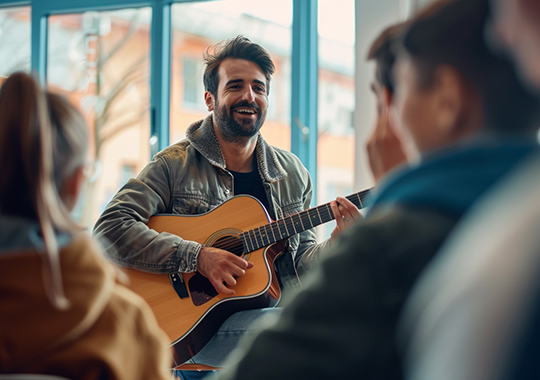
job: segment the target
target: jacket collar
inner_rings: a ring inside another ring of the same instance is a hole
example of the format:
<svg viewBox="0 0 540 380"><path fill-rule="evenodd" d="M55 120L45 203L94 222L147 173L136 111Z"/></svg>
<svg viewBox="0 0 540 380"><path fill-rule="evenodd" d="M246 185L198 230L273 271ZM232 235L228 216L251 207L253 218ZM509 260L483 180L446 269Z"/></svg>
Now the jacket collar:
<svg viewBox="0 0 540 380"><path fill-rule="evenodd" d="M540 150L536 140L524 139L512 139L506 137L498 140L482 141L476 141L470 144L457 145L426 157L418 166L398 171L381 184L372 202L372 210L382 204L399 204L416 207L427 207L460 217L483 193L526 157L534 153L538 154Z"/></svg>
<svg viewBox="0 0 540 380"><path fill-rule="evenodd" d="M203 119L195 122L189 126L186 132L186 138L194 147L198 151L213 165L226 170L226 163L213 127L212 114ZM256 150L256 154L259 172L265 181L275 182L280 180L287 176L287 173L279 162L276 155L274 148L266 142L259 132Z"/></svg>

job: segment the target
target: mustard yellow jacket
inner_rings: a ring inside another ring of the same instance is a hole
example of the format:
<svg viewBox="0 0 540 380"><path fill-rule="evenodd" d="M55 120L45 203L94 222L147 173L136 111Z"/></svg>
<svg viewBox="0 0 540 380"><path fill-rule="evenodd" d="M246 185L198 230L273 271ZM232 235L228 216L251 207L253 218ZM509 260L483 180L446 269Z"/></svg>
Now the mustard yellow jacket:
<svg viewBox="0 0 540 380"><path fill-rule="evenodd" d="M144 300L118 282L116 269L104 259L90 237L82 235L70 240L60 251L64 291L71 304L69 310L63 311L54 308L45 293L42 266L42 258L37 247L0 247L0 373L38 373L62 376L72 379L90 380L105 379L126 380L171 379L170 370L172 360L167 338L157 325L154 316ZM14 239L4 236L0 244Z"/></svg>

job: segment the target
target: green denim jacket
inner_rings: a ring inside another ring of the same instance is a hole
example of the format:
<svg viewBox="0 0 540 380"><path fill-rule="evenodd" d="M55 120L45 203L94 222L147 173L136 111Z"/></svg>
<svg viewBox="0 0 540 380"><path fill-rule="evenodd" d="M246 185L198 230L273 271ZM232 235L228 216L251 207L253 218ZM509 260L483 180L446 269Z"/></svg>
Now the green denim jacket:
<svg viewBox="0 0 540 380"><path fill-rule="evenodd" d="M119 265L157 273L192 272L197 271L197 260L202 244L167 233L158 233L145 226L151 216L161 213L178 214L202 214L212 210L234 196L233 176L226 168L226 164L213 128L212 114L204 119L193 123L186 132L187 138L159 152L149 164L144 168L136 179L132 179L115 195L98 220L94 228L94 234L103 241L104 247L110 258ZM291 153L271 146L259 135L256 149L257 165L270 205L269 215L275 220L309 208L312 197L312 187L309 173L296 156ZM311 229L289 238L287 249L275 262L275 269L284 288L299 286L299 278L318 257L320 251L327 242L317 246L315 231Z"/></svg>

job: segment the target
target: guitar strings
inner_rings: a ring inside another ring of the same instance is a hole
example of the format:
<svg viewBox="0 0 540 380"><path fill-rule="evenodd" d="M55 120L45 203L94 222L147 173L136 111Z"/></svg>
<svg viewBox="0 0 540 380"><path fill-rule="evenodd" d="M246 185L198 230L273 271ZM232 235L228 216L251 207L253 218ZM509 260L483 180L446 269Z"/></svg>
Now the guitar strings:
<svg viewBox="0 0 540 380"><path fill-rule="evenodd" d="M249 238L251 245L257 249L273 243L291 236L297 233L294 218L297 218L300 222L302 227L302 231L313 227L311 216L307 214L294 214L284 218L279 221L284 225L285 231L285 237L279 226L277 221L264 226L253 229L254 235L257 231L259 236L254 236L255 244L249 234L250 231L243 232L236 236L225 236L219 240L219 248L233 252L236 247L243 246L242 238ZM317 208L317 214L319 221L317 225L334 219L333 214L329 205L324 205Z"/></svg>
<svg viewBox="0 0 540 380"><path fill-rule="evenodd" d="M335 219L333 213L329 204L325 204L304 211L296 214L290 215L284 218L266 225L243 232L238 235L230 235L219 239L219 248L235 253L246 253L258 249L306 230L315 226ZM346 197L359 208L363 207L362 199L369 195L371 188ZM300 222L300 231L294 226ZM280 228L280 223L283 225L284 229ZM316 217L315 223L311 221ZM248 244L252 248L247 248ZM299 220L296 223L295 219ZM253 237L249 235L252 233Z"/></svg>

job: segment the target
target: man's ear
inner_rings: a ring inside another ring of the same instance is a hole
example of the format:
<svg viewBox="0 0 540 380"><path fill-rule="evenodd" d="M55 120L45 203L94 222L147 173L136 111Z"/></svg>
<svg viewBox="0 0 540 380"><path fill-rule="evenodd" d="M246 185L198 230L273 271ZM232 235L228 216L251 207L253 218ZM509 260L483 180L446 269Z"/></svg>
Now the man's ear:
<svg viewBox="0 0 540 380"><path fill-rule="evenodd" d="M437 108L436 117L436 126L440 131L449 136L453 135L455 129L460 127L461 115L463 111L463 98L464 92L462 78L460 74L453 68L449 66L441 66L435 71L434 86L436 100L435 104Z"/></svg>
<svg viewBox="0 0 540 380"><path fill-rule="evenodd" d="M210 112L214 110L214 97L209 91L205 91L204 95L205 103L207 106L208 111Z"/></svg>
<svg viewBox="0 0 540 380"><path fill-rule="evenodd" d="M440 66L435 73L437 103L436 122L436 127L450 139L460 139L475 133L483 127L483 116L481 102L476 92L466 79L454 68L450 66Z"/></svg>

